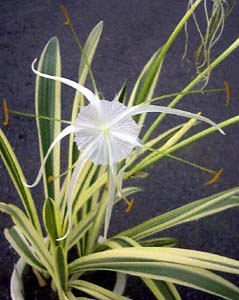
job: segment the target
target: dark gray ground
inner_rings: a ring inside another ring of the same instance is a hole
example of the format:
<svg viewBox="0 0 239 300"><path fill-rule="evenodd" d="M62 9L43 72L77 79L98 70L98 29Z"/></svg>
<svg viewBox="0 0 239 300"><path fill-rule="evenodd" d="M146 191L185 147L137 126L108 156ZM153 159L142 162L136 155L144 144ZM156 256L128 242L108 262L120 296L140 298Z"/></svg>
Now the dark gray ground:
<svg viewBox="0 0 239 300"><path fill-rule="evenodd" d="M170 0L166 2L161 0L132 0L126 1L110 0L84 0L80 1L65 1L73 22L83 42L92 28L100 20L104 20L104 32L95 59L93 69L99 88L108 99L112 98L123 83L127 79L131 88L140 71L155 50L163 45L170 33L185 11L187 1ZM63 65L62 70L64 77L76 80L79 57L79 52L69 30L64 24L64 18L59 8L60 1L25 1L7 0L0 3L1 18L0 23L0 51L1 63L0 74L1 98L6 97L11 108L17 110L34 113L34 87L35 77L31 71L30 66L33 59L39 56L46 42L53 36L57 36L60 42ZM239 171L238 155L239 145L238 124L226 129L226 137L217 133L195 144L180 152L180 156L214 169L224 168L223 176L219 182L211 187L203 185L211 176L207 174L170 160L164 160L150 170L150 176L142 183L146 190L138 195L133 211L129 215L125 215L123 206L117 208L112 224L112 233L117 231L204 196L238 185ZM171 236L180 239L183 247L212 252L238 259L239 255L238 229L239 225L238 209L234 209L186 226L181 226L165 233L165 236ZM202 111L204 115L218 122L238 114L239 110L239 96L238 65L239 53L237 49L212 75L209 86L210 88L223 86L223 79L230 83L232 97L230 107L225 108L225 94L216 94L208 96L186 97L179 107L194 112ZM28 179L35 175L39 166L36 130L34 120L12 115L9 126L3 129L14 148ZM180 90L193 77L193 69L189 72L180 67L180 60L183 52L184 36L180 35L165 62L158 86L157 95ZM8 217L1 213L0 226L0 299L9 300L8 287L13 264L17 257L4 238L2 228L12 225ZM213 54L218 55L235 40L239 31L238 5L226 24L225 31ZM19 202L2 163L0 163L0 190L1 200L15 203ZM129 290L131 298L136 300L152 298L138 281L132 281ZM68 119L74 91L64 86L63 93L64 118ZM182 288L183 300L202 299L207 300L216 298L199 292ZM160 133L181 120L169 116L162 124L158 131ZM37 187L33 192L37 202L42 206L41 189ZM231 276L232 280L238 285L238 278ZM190 43L195 43L194 33Z"/></svg>

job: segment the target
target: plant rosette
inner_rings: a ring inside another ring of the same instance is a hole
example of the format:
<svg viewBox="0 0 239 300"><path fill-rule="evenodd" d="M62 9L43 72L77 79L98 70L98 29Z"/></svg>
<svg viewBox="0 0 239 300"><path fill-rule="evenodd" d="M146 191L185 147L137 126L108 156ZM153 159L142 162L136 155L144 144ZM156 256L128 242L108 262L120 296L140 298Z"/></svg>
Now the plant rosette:
<svg viewBox="0 0 239 300"><path fill-rule="evenodd" d="M29 267L21 257L17 262L12 273L10 283L10 291L11 299L14 300L26 300L25 296L24 277L25 272L27 267L29 268ZM123 295L126 287L127 280L127 276L124 274L120 273L116 273L114 286L112 290L115 293L119 295ZM55 293L54 298L55 300L56 295ZM38 297L34 299L38 300ZM37 289L37 284L36 287Z"/></svg>
<svg viewBox="0 0 239 300"><path fill-rule="evenodd" d="M162 159L170 158L214 175L208 184L216 182L220 176L221 170L217 172L176 156L175 152L215 132L224 133L223 129L239 121L239 116L234 116L218 124L198 113L192 113L174 108L186 95L225 92L229 96L228 87L206 90L205 87L213 70L239 47L239 38L211 62L210 52L212 47L221 35L224 24L223 17L229 7L225 1L213 1L211 15L204 0L190 1L187 11L163 46L154 53L141 72L129 97L126 92L127 86L123 85L113 100L109 101L99 96L91 65L103 28L103 22L99 22L93 29L82 47L65 8L62 8L81 52L78 83L61 76L61 59L58 38L51 38L42 52L37 68L33 62L32 69L36 76L35 114L26 114L9 109L4 100L5 126L9 120L8 113L18 114L36 118L38 133L41 162L39 172L33 184L28 184L14 151L2 129L0 129L0 155L22 202L22 207L0 201L0 211L10 215L14 226L4 230L5 237L20 257L13 272L11 280L11 296L13 300L25 300L23 279L26 269L30 266L40 285L46 281L60 300L80 300L87 299L110 300L129 300L123 294L126 283L126 275L138 276L158 300L181 300L176 284L200 290L225 299L239 300L239 288L216 273L221 272L239 275L239 261L207 252L177 248L177 242L174 238L158 236L163 230L215 214L227 209L239 206L239 186L187 204L143 222L114 236L109 236L108 228L113 223L112 212L115 206L121 201L126 204L126 212L130 213L135 199L128 199L142 189L132 185L131 178L143 178L148 175L145 170ZM195 77L184 89L170 94L153 97L165 58L174 41L187 24L190 17L192 17L203 41L196 62L203 60ZM61 83L76 89L70 122L61 119ZM116 273L115 286L111 289L88 281L84 277L90 272L108 271ZM152 138L161 121L165 118L167 113L188 118L185 122L174 127ZM31 188L40 182L41 177L44 185L42 219L37 212L36 202L33 198ZM206 44L201 32L194 13L198 6L203 3L207 20ZM142 130L147 113L159 114L151 126L143 134ZM69 137L68 156L61 157L61 139ZM174 98L167 106L159 106L156 102L169 98ZM94 92L84 86L88 75L91 79ZM68 161L67 171L62 172L60 163L63 159ZM207 123L211 126L201 131L197 125L201 122ZM204 88L199 90L194 89L203 83ZM83 293L88 296L78 297L76 293ZM62 124L68 125L62 130ZM128 181L127 187L123 184Z"/></svg>

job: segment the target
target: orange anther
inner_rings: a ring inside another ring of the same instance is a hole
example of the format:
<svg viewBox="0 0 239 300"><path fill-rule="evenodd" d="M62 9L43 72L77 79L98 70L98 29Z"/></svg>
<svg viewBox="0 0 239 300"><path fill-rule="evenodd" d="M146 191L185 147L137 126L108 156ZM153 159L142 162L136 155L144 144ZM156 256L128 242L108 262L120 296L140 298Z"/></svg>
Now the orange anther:
<svg viewBox="0 0 239 300"><path fill-rule="evenodd" d="M60 5L60 9L61 9L66 19L64 23L65 25L69 26L71 23L69 15L67 10L65 6L64 5Z"/></svg>
<svg viewBox="0 0 239 300"><path fill-rule="evenodd" d="M9 123L9 110L8 108L6 99L4 97L3 102L3 106L4 116L4 120L3 125L7 126Z"/></svg>
<svg viewBox="0 0 239 300"><path fill-rule="evenodd" d="M229 85L227 81L224 81L225 90L226 96L226 107L230 106L229 105L230 99L230 89Z"/></svg>
<svg viewBox="0 0 239 300"><path fill-rule="evenodd" d="M205 183L205 185L211 185L217 182L220 178L223 172L223 168L220 169L220 170L216 172L216 173L213 177L212 179Z"/></svg>
<svg viewBox="0 0 239 300"><path fill-rule="evenodd" d="M47 179L47 181L49 184L53 182L54 180L53 176L49 176Z"/></svg>
<svg viewBox="0 0 239 300"><path fill-rule="evenodd" d="M131 211L134 203L134 199L133 198L128 202L128 206L126 210L124 210L128 213Z"/></svg>

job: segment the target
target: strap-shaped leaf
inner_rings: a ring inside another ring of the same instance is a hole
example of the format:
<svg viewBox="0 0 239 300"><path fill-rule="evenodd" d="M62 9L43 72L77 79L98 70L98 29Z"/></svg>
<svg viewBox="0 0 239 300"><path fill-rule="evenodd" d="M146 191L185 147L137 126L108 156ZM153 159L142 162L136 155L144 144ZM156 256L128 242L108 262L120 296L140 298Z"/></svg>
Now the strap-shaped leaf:
<svg viewBox="0 0 239 300"><path fill-rule="evenodd" d="M77 259L70 266L70 272L73 274L78 272L96 270L105 270L121 272L137 276L170 282L202 290L212 294L220 296L226 299L237 300L239 296L239 289L233 284L219 276L214 274L206 269L235 273L239 274L239 262L235 260L217 255L197 251L193 251L181 249L161 248L152 248L135 247L131 248L124 248L109 250Z"/></svg>
<svg viewBox="0 0 239 300"><path fill-rule="evenodd" d="M19 256L23 258L26 263L30 265L37 270L46 272L45 268L40 261L34 254L32 250L32 249L27 241L17 228L17 226L12 227L14 228L9 229L5 229L4 232L5 236L8 241L18 254Z"/></svg>
<svg viewBox="0 0 239 300"><path fill-rule="evenodd" d="M79 68L78 81L81 85L84 85L87 77L89 73L89 69L91 66L94 56L96 50L102 33L103 27L103 23L101 20L92 30L87 39L83 51L84 53L82 54ZM72 135L69 138L69 149L68 154L69 152L68 163L68 169L71 169L78 156L78 151L77 147L73 143L74 139ZM78 92L76 92L73 104L71 120L75 122L79 109L80 102L83 105L83 96ZM67 178L65 188L66 191L65 194L66 196L68 193L69 184L71 176L71 172L69 172Z"/></svg>
<svg viewBox="0 0 239 300"><path fill-rule="evenodd" d="M157 80L157 76L159 75L163 60L177 36L183 28L188 19L190 18L194 11L201 2L203 0L196 0L194 4L191 7L185 14L176 27L166 42L163 47L156 52L155 57L153 56L150 61L143 70L139 78L135 88L130 98L129 105L131 106L136 102L138 104L147 99L147 98L153 91L155 87Z"/></svg>
<svg viewBox="0 0 239 300"><path fill-rule="evenodd" d="M70 287L81 291L86 293L91 296L92 296L96 299L107 300L128 300L128 298L124 296L122 296L111 291L101 287L95 284L93 284L87 281L81 280L70 281Z"/></svg>
<svg viewBox="0 0 239 300"><path fill-rule="evenodd" d="M90 71L91 65L102 33L103 27L103 23L101 20L92 30L89 35L84 46L83 51L80 62L78 74L78 82L82 85L84 85L87 77ZM79 110L79 105L84 103L83 99L84 97L78 92L76 92L75 95L72 111L72 116L71 118L74 122L76 118ZM76 160L78 155L78 151L75 145L73 148L73 137L70 137L69 150L69 168Z"/></svg>
<svg viewBox="0 0 239 300"><path fill-rule="evenodd" d="M37 76L36 83L36 90L35 107L37 115L46 116L50 118L59 120L61 117L61 85L59 81L50 80L42 77ZM47 43L41 55L38 67L38 71L51 75L57 76L61 76L61 65L59 44L57 38L53 37ZM56 178L51 184L47 180L49 176L55 177L60 174L60 142L54 148L49 157L46 163L43 175L44 182L45 198L50 197L53 199L58 199L59 187L59 179ZM37 119L37 124L39 139L41 161L42 161L55 137L61 132L61 123L56 121L50 121L41 119Z"/></svg>
<svg viewBox="0 0 239 300"><path fill-rule="evenodd" d="M53 243L55 243L57 238L61 237L63 234L61 223L60 212L56 202L51 199L52 198L47 198L44 204L43 211L43 218L44 224L48 234L51 239Z"/></svg>
<svg viewBox="0 0 239 300"><path fill-rule="evenodd" d="M69 300L95 300L95 298L83 297L75 297L73 294L72 296L68 295L69 296Z"/></svg>
<svg viewBox="0 0 239 300"><path fill-rule="evenodd" d="M85 234L91 227L92 226L95 219L96 211L95 209L93 212L92 210L89 214L85 216L83 220L78 223L78 224L74 226L70 232L69 237L67 241L69 240L69 244L68 248L71 249Z"/></svg>
<svg viewBox="0 0 239 300"><path fill-rule="evenodd" d="M83 50L84 53L82 54L79 68L78 77L78 82L82 85L84 85L87 77L89 73L89 67L91 67L91 64L93 60L94 56L96 50L102 33L103 27L103 23L101 20L92 30L87 39L84 47ZM80 100L83 96L78 92L76 92L72 111L72 121L75 121L78 112Z"/></svg>
<svg viewBox="0 0 239 300"><path fill-rule="evenodd" d="M93 254L77 259L71 263L71 270L73 271L80 267L81 270L80 264L89 266L95 263L95 266L100 265L107 260L107 263L113 262L117 263L124 262L134 263L135 262L165 262L169 263L186 265L194 267L202 268L235 274L239 274L239 261L233 259L218 255L199 251L184 249L163 247L159 248L149 247L133 247L129 248L122 248L104 251L104 252Z"/></svg>
<svg viewBox="0 0 239 300"><path fill-rule="evenodd" d="M127 93L127 81L125 82L124 83L117 94L117 98L119 102L124 104L125 105L126 105Z"/></svg>
<svg viewBox="0 0 239 300"><path fill-rule="evenodd" d="M7 169L13 183L15 187L22 202L26 212L34 227L35 227L39 234L42 234L40 224L37 213L35 205L31 194L29 188L23 185L23 180L26 181L19 163L14 152L5 135L0 128L0 155Z"/></svg>
<svg viewBox="0 0 239 300"><path fill-rule="evenodd" d="M166 281L155 280L147 278L142 278L142 279L147 286L151 291L153 293L157 300L181 300L181 298L175 286L171 283L165 282Z"/></svg>
<svg viewBox="0 0 239 300"><path fill-rule="evenodd" d="M38 233L24 213L17 207L13 205L9 204L10 205L3 203L0 202L0 211L1 211L8 214L12 219L12 220L17 227L20 233L24 235L24 236L32 247L32 251L36 254L41 262L45 267L52 277L52 278L56 278L53 269L53 265L52 261L51 256L46 245L42 236Z"/></svg>
<svg viewBox="0 0 239 300"><path fill-rule="evenodd" d="M223 52L207 67L194 78L169 104L168 107L172 108L173 107L183 99L185 95L189 92L209 74L215 68L221 63L234 51L239 47L239 38L238 38ZM167 115L163 113L159 116L158 116L154 122L144 135L144 141L148 140L149 136L150 137L154 130L159 124L166 116ZM197 0L195 3L196 4Z"/></svg>
<svg viewBox="0 0 239 300"><path fill-rule="evenodd" d="M239 188L234 188L193 202L158 216L140 224L132 228L120 233L120 235L125 236L131 237L132 239L139 240L151 235L180 224L192 221L214 214L232 207L239 206L239 196L235 196L239 193Z"/></svg>
<svg viewBox="0 0 239 300"><path fill-rule="evenodd" d="M176 246L176 245L178 241L175 239L173 238L161 237L159 238L155 238L151 239L141 240L139 242L140 245L144 247L172 247Z"/></svg>
<svg viewBox="0 0 239 300"><path fill-rule="evenodd" d="M143 277L141 278L157 299L158 300L180 300L181 298L175 286L171 283L169 283L164 281L154 280L149 278L145 278ZM107 246L113 249L115 248L124 247L138 247L141 245L128 237L118 236L116 236L102 245L102 246L97 249L98 250L106 249L106 245Z"/></svg>
<svg viewBox="0 0 239 300"><path fill-rule="evenodd" d="M84 84L89 72L89 67L91 64L93 60L94 56L96 50L102 33L103 27L103 21L100 21L92 30L89 35L86 41L84 48L84 53L81 58L78 75L79 73L79 83Z"/></svg>
<svg viewBox="0 0 239 300"><path fill-rule="evenodd" d="M67 291L68 287L68 272L67 255L62 246L59 246L54 249L54 265L56 276L56 283L58 287L64 291Z"/></svg>
<svg viewBox="0 0 239 300"><path fill-rule="evenodd" d="M144 67L135 85L130 97L129 102L129 106L135 105L152 98L158 79L161 70L162 64L162 60L159 59L161 50L161 48L160 47L153 55L148 62Z"/></svg>

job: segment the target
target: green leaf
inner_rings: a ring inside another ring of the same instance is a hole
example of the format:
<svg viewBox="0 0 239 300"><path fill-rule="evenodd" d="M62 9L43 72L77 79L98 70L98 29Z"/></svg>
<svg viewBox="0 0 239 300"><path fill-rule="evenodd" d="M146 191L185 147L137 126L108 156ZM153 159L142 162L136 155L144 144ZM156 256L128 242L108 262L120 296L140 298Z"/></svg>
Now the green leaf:
<svg viewBox="0 0 239 300"><path fill-rule="evenodd" d="M153 55L148 62L144 67L136 83L129 99L129 106L139 104L143 102L152 98L158 79L162 66L162 60L157 59L161 56L161 49L160 47Z"/></svg>
<svg viewBox="0 0 239 300"><path fill-rule="evenodd" d="M153 280L148 278L142 278L142 279L147 286L158 300L181 300L181 298L177 290L173 284L171 283L166 282L157 280Z"/></svg>
<svg viewBox="0 0 239 300"><path fill-rule="evenodd" d="M105 300L128 300L128 298L115 293L111 291L101 287L95 284L93 284L87 281L81 280L70 281L70 287L81 291L87 293L87 294L92 296L96 299Z"/></svg>
<svg viewBox="0 0 239 300"><path fill-rule="evenodd" d="M162 238L157 238L144 240L140 240L139 243L142 247L172 247L176 246L177 242L177 240L173 238L161 237Z"/></svg>
<svg viewBox="0 0 239 300"><path fill-rule="evenodd" d="M140 76L132 93L129 102L129 106L140 103L150 98L152 95L159 76L163 61L174 41L180 32L184 27L184 26L187 21L192 15L194 11L201 2L201 0L196 0L194 4L187 11L167 40L163 47L158 50L153 56L147 64L140 75Z"/></svg>
<svg viewBox="0 0 239 300"><path fill-rule="evenodd" d="M185 147L217 131L217 128L214 127L210 127L197 133L192 135L192 136L186 138L172 146L164 152L158 151L153 151L153 152L142 159L134 166L128 171L125 174L124 178L128 178L137 173L147 168L152 165L153 165L161 159ZM222 122L217 124L219 128L224 128L239 122L239 117L238 115L234 117L233 117ZM239 38L238 40L238 46L239 44ZM149 142L149 143L153 142L153 140ZM148 142L146 145L148 146Z"/></svg>
<svg viewBox="0 0 239 300"><path fill-rule="evenodd" d="M113 262L117 263L124 262L128 262L132 263L137 262L162 262L192 266L193 267L209 269L228 273L239 274L239 262L233 259L218 255L205 252L185 249L162 247L158 248L150 247L133 247L129 248L122 248L110 250L95 254L93 254L77 259L71 263L71 270L73 271L78 268L82 269L81 268L79 263L81 262L83 267L85 261L87 266L93 263L101 265L104 260L107 259L107 263ZM114 260L117 258L119 260Z"/></svg>
<svg viewBox="0 0 239 300"><path fill-rule="evenodd" d="M60 120L61 116L61 85L59 81L56 81L37 76L36 83L36 95L35 104L36 114ZM58 199L59 187L60 182L59 178L55 178L60 174L60 142L54 148L47 161L45 166L43 176L44 182L45 198L50 197L53 199ZM47 43L41 55L38 67L38 71L51 75L57 76L61 76L61 65L59 44L57 38L53 37ZM41 161L42 161L55 137L61 132L61 124L60 122L37 119L37 124L40 148ZM48 179L51 175L54 179L53 183L48 183Z"/></svg>
<svg viewBox="0 0 239 300"><path fill-rule="evenodd" d="M213 69L219 65L222 62L234 51L239 47L239 38L238 38L220 55L206 68L195 77L173 100L169 103L168 107L172 108L183 99L184 96L189 92L209 74L211 73ZM144 142L148 140L151 135L153 131L152 129L156 128L160 123L166 116L166 115L167 114L163 113L161 115L157 117L157 118L151 126L147 131L144 136ZM194 4L195 6L198 1L197 0ZM177 27L174 31L175 32L177 31ZM161 51L164 52L166 51Z"/></svg>
<svg viewBox="0 0 239 300"><path fill-rule="evenodd" d="M157 233L161 231L172 227L181 224L199 219L219 212L233 207L239 206L239 197L235 195L239 193L239 187L230 189L220 193L193 202L158 216L140 224L132 228L122 232L118 235L127 236L136 240L140 240L146 237Z"/></svg>
<svg viewBox="0 0 239 300"><path fill-rule="evenodd" d="M107 203L107 193L104 193L101 198L101 200L97 208L96 216L92 227L89 232L87 244L86 253L92 253L95 249L97 240L99 236L102 229L103 223L104 225L105 214Z"/></svg>
<svg viewBox="0 0 239 300"><path fill-rule="evenodd" d="M140 192L144 189L141 188L132 186L133 187L127 187L123 189L122 188L122 192L121 190L123 196L127 198L128 197L135 194L136 193ZM116 194L114 205L118 203L121 199L122 201L122 197L120 197L117 195Z"/></svg>
<svg viewBox="0 0 239 300"><path fill-rule="evenodd" d="M103 21L100 21L92 30L87 39L84 48L84 55L82 55L79 68L79 73L78 71L79 77L79 83L84 84L86 79L89 72L89 67L91 64L101 36L103 28ZM87 64L86 62L87 59Z"/></svg>
<svg viewBox="0 0 239 300"><path fill-rule="evenodd" d="M63 234L61 224L60 212L58 208L57 203L50 198L47 198L44 204L43 211L43 218L44 224L48 234L51 239L53 243L55 243L57 238L61 237Z"/></svg>
<svg viewBox="0 0 239 300"><path fill-rule="evenodd" d="M84 54L82 54L78 73L78 82L82 85L84 85L87 77L89 73L89 67L91 67L92 62L102 33L103 27L103 23L101 20L92 30L87 39L85 45L83 49ZM75 95L73 107L72 112L72 121L75 121L76 117L78 113L79 105L80 104L83 97L79 92L76 92Z"/></svg>
<svg viewBox="0 0 239 300"><path fill-rule="evenodd" d="M81 220L78 224L74 226L70 232L69 237L69 244L68 249L71 249L85 234L91 227L95 219L96 211L92 211L85 216L83 220Z"/></svg>
<svg viewBox="0 0 239 300"><path fill-rule="evenodd" d="M34 227L35 227L39 234L42 234L41 228L36 209L32 196L30 192L29 188L23 185L23 181L27 182L26 181L19 163L14 152L5 135L0 128L0 155L15 187L22 202L26 212Z"/></svg>
<svg viewBox="0 0 239 300"><path fill-rule="evenodd" d="M23 258L26 263L30 265L34 268L40 271L44 271L45 272L46 270L44 266L41 262L34 254L29 244L25 238L20 232L21 231L15 225L13 228L9 229L5 229L4 232L6 238L11 245L19 255L19 256Z"/></svg>
<svg viewBox="0 0 239 300"><path fill-rule="evenodd" d="M125 104L126 100L127 92L127 82L125 82L122 86L118 93L117 94L117 98L119 102Z"/></svg>
<svg viewBox="0 0 239 300"><path fill-rule="evenodd" d="M216 295L220 296L226 299L237 300L239 296L239 289L233 284L219 276L205 269L208 269L239 274L239 262L235 260L220 256L208 253L174 248L153 248L134 247L130 248L124 248L109 250L79 258L70 264L70 271L72 274L85 271L104 270L114 271L157 280L161 280L194 288Z"/></svg>
<svg viewBox="0 0 239 300"><path fill-rule="evenodd" d="M43 237L38 233L24 213L17 207L13 205L0 202L0 211L1 211L8 214L12 219L12 220L17 227L19 232L23 235L29 243L32 248L32 249L39 259L42 264L47 270L54 279L55 277L55 273L54 275L53 268L52 259L46 244L45 243Z"/></svg>
<svg viewBox="0 0 239 300"><path fill-rule="evenodd" d="M82 85L84 85L87 77L89 73L89 67L91 67L95 52L99 42L103 28L103 23L101 20L93 29L89 35L86 41L83 51L84 53L81 58L78 75L78 82ZM68 154L69 152L68 163L68 169L71 169L78 156L79 152L77 148L73 143L74 139L72 135L69 138L69 149ZM77 91L75 94L72 111L71 121L74 122L77 116L79 109L79 104L83 105L84 101L83 100L83 96ZM71 172L69 172L67 178L65 189L66 190L65 195L69 194L68 193L69 184L71 177Z"/></svg>
<svg viewBox="0 0 239 300"><path fill-rule="evenodd" d="M128 237L119 235L121 236L115 236L110 239L105 241L104 243L99 244L96 250L97 251L103 251L109 248L112 249L122 247L141 247L139 246L146 247L173 247L177 244L177 240L172 238L157 238L145 240L142 240L138 242Z"/></svg>
<svg viewBox="0 0 239 300"><path fill-rule="evenodd" d="M67 296L69 300L96 300L94 298L82 297L78 297L74 296L72 292L70 291L68 291Z"/></svg>
<svg viewBox="0 0 239 300"><path fill-rule="evenodd" d="M56 280L58 288L62 288L63 291L67 291L68 287L68 272L67 255L62 246L59 246L55 248L54 257L54 267L56 275L57 280Z"/></svg>

